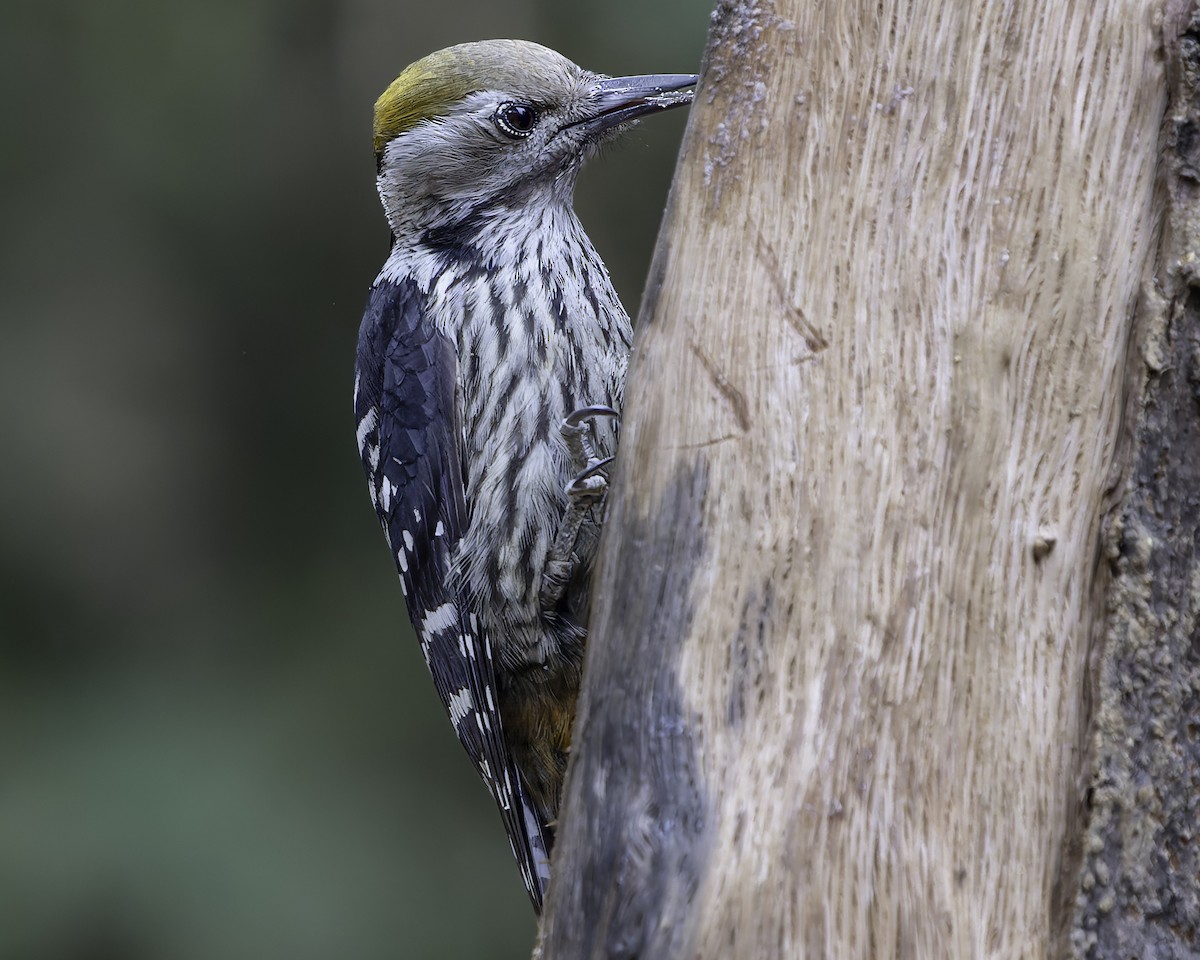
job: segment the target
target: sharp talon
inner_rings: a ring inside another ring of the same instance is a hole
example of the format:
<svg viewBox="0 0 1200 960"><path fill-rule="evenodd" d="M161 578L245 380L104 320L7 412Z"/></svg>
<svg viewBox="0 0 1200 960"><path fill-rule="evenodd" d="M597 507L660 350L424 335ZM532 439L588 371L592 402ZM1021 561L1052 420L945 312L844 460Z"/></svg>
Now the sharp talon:
<svg viewBox="0 0 1200 960"><path fill-rule="evenodd" d="M619 413L611 407L600 405L595 405L580 408L571 412L564 420L564 426L575 427L580 427L584 421L599 417L619 418Z"/></svg>
<svg viewBox="0 0 1200 960"><path fill-rule="evenodd" d="M592 439L596 426L592 421L600 417L619 418L617 411L605 405L591 405L574 410L563 419L560 430L568 457L567 470L579 470L565 488L568 501L542 575L539 598L543 610L552 610L558 606L579 561L573 552L583 524L593 510L601 510L608 488L606 472L614 457L597 458Z"/></svg>
<svg viewBox="0 0 1200 960"><path fill-rule="evenodd" d="M603 473L615 458L610 456L597 461L589 466L581 472L567 485L566 492L570 495L576 496L586 494L599 494L603 488L601 484L588 485L588 481L598 477L603 478Z"/></svg>

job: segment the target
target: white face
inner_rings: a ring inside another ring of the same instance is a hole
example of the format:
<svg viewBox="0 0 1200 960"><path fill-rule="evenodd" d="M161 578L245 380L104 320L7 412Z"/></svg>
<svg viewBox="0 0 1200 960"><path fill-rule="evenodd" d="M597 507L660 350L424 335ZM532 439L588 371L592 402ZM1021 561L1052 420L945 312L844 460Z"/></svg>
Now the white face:
<svg viewBox="0 0 1200 960"><path fill-rule="evenodd" d="M641 116L690 103L693 75L651 75L608 78L585 70L550 50L521 41L492 41L449 48L410 65L381 97L376 107L375 140L379 158L378 189L395 236L400 237L452 223L486 210L520 211L533 204L569 204L579 168L601 145Z"/></svg>
<svg viewBox="0 0 1200 960"><path fill-rule="evenodd" d="M594 97L599 77L580 70L549 97L536 98L507 91L484 91L470 94L439 119L421 123L392 140L385 149L379 174L381 190L407 196L409 201L422 200L452 204L490 202L520 204L539 192L569 200L579 166L594 152L599 140L578 123L596 116Z"/></svg>

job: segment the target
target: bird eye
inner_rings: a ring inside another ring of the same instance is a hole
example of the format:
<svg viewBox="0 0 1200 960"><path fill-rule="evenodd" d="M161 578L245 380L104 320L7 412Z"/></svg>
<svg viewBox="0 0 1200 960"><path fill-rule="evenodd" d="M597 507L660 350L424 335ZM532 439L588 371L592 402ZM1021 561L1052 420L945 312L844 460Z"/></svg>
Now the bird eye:
<svg viewBox="0 0 1200 960"><path fill-rule="evenodd" d="M538 119L536 111L531 107L526 105L513 103L505 103L500 106L494 117L496 123L503 133L512 138L519 139L528 135L532 130Z"/></svg>

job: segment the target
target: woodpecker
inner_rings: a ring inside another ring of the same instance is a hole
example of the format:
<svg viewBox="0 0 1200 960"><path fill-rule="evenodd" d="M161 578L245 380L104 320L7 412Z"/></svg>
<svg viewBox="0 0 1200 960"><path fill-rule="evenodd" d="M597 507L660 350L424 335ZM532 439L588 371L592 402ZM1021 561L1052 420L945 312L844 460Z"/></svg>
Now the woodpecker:
<svg viewBox="0 0 1200 960"><path fill-rule="evenodd" d="M527 41L495 40L451 46L410 64L376 101L373 129L378 191L393 236L390 252L369 294L359 334L354 390L357 441L372 501L399 574L407 610L442 703L463 746L498 805L532 903L540 911L581 678L591 571L599 536L606 465L613 455L632 325L571 205L577 173L600 146L642 116L690 103L695 75L606 76L588 71L548 48Z"/></svg>

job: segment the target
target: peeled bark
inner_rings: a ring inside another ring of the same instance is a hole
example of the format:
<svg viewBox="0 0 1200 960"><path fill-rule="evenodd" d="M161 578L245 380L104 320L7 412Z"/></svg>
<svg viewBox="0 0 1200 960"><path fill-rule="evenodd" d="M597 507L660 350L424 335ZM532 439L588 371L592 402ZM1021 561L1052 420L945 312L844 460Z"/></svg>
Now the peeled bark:
<svg viewBox="0 0 1200 960"><path fill-rule="evenodd" d="M1126 0L804 2L720 3L639 326L596 590L589 658L541 943L545 958L1047 957L1100 948L1087 903L1097 850L1136 857L1093 824L1081 873L1093 775L1108 744L1102 722L1120 660L1095 671L1112 575L1103 527L1138 447L1121 441L1126 399L1139 388L1134 312L1151 297L1164 198L1155 176L1167 92L1154 9Z"/></svg>

